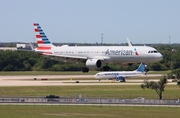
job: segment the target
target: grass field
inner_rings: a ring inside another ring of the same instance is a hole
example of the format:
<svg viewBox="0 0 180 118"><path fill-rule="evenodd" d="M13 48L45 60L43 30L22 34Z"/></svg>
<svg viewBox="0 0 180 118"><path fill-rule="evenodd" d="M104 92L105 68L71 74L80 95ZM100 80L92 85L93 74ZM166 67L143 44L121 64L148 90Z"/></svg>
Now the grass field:
<svg viewBox="0 0 180 118"><path fill-rule="evenodd" d="M2 72L1 70L0 75L93 75L97 73L99 71L89 71L88 73L84 73L80 71L76 71L78 72L75 71L73 72L71 71L72 72L66 71L68 72L64 71L14 71L6 72L8 71L4 72Z"/></svg>
<svg viewBox="0 0 180 118"><path fill-rule="evenodd" d="M88 73L84 73L80 71L75 72L74 70L74 72L70 71L72 72L66 71L68 72L64 71L63 72L61 71L18 71L2 72L1 70L0 75L93 75L101 71L89 71ZM152 74L167 74L172 71L150 71L147 73Z"/></svg>
<svg viewBox="0 0 180 118"><path fill-rule="evenodd" d="M167 70L169 71L149 71L148 74L167 74L171 72L171 70Z"/></svg>
<svg viewBox="0 0 180 118"><path fill-rule="evenodd" d="M141 89L140 85L131 85L133 86L125 85L120 85L122 86L117 85L109 86L102 85L100 86L48 86L44 86L24 87L0 87L0 93L1 91L0 97L9 96L45 96L51 94L62 96L78 97L79 93L80 94L84 97L99 97L118 98L135 98L140 96L145 98L148 99L158 99L158 95L156 94L155 90L148 89L142 90L144 89ZM163 93L163 99L179 99L180 97L179 90L180 92L180 87L176 85L168 85L165 87L165 91Z"/></svg>
<svg viewBox="0 0 180 118"><path fill-rule="evenodd" d="M179 107L163 107L157 106L158 107L149 106L151 107L139 106L101 106L89 105L91 106L85 105L81 106L75 105L64 105L66 106L58 105L18 105L4 105L0 104L0 117L5 118L50 118L48 117L55 118L95 118L140 118L144 117L149 118L179 118ZM136 86L134 85L130 86L124 85L118 86L120 85L115 85L111 86L47 86L17 87L0 87L0 97L11 96L17 97L20 96L45 96L51 94L62 96L78 97L80 93L84 97L93 97L126 98L135 98L140 96L149 99L158 99L158 96L154 90L145 89L147 90L142 90L140 86ZM98 73L94 71L90 73L74 72L0 72L0 75L74 75L82 75L82 74L86 75ZM180 94L179 93L180 87L176 85L167 85L163 94L163 99L175 99L175 100L180 98ZM151 77L150 79L157 79L157 77ZM162 72L159 74L165 74L168 72ZM149 73L156 74L158 73L151 72ZM139 78L144 79L143 77Z"/></svg>
<svg viewBox="0 0 180 118"><path fill-rule="evenodd" d="M48 81L63 80L98 80L96 82L100 81L99 80L93 77L85 78L72 77L70 78L47 78L49 77L45 78L49 80ZM158 80L162 78L162 76L141 76L137 77L134 77L126 78L126 80L137 80L135 79L142 80ZM26 78L20 80L24 81L29 80L35 81L34 80L33 76L31 79L24 79ZM41 81L42 78L37 76L36 81ZM113 80L118 83L120 82L118 80L117 82L114 78ZM102 79L101 82L102 82L107 79ZM110 83L110 80L109 81Z"/></svg>
<svg viewBox="0 0 180 118"><path fill-rule="evenodd" d="M142 118L179 118L179 108L174 107L161 107L159 106L155 107L149 106L151 107L138 106L140 107L130 106L103 106L92 106L94 105L88 106L79 106L75 105L75 106L68 105L64 106L60 105L54 106L48 105L50 106L42 106L44 105L36 106L32 105L32 106L11 105L7 105L5 106L1 105L0 108L0 112L1 118L93 118Z"/></svg>

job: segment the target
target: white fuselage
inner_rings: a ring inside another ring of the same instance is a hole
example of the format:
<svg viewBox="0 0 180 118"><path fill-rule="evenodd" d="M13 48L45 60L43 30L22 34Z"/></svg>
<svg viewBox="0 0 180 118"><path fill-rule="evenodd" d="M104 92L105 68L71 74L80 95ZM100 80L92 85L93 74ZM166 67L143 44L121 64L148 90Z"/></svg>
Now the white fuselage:
<svg viewBox="0 0 180 118"><path fill-rule="evenodd" d="M71 59L75 58L76 59L97 59L102 61L106 63L112 62L123 63L135 63L148 62L146 63L152 62L156 62L161 60L162 59L162 55L154 48L147 46L64 46L56 47L58 46L53 46L51 50L43 50L43 52L50 52L52 53L47 55L49 56L71 58ZM38 51L37 49L36 51Z"/></svg>
<svg viewBox="0 0 180 118"><path fill-rule="evenodd" d="M117 76L121 76L125 78L128 77L140 76L140 75L144 74L144 72L132 71L114 71L110 72L100 72L93 76L98 79L111 79L109 78L113 79L119 77Z"/></svg>

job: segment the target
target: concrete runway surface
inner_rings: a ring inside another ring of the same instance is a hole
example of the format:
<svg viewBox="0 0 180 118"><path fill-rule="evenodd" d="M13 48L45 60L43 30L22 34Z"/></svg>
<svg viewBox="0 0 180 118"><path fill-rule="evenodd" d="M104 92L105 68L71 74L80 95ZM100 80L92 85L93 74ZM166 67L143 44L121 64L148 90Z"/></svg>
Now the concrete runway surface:
<svg viewBox="0 0 180 118"><path fill-rule="evenodd" d="M110 80L102 80L100 81L94 78L93 76L94 75L20 75L18 76L0 76L0 86L67 86L92 85L141 85L144 81L145 80L140 79L139 80L130 78L130 80L126 79L126 82L122 82ZM158 74L151 74L147 76L162 76L164 75ZM168 84L176 85L176 82L172 83L172 80L168 80L169 82ZM83 80L83 78L93 78L95 79L93 80ZM77 80L77 78L82 78L79 80ZM35 77L38 80L34 80ZM73 80L73 78L76 78L76 80ZM76 81L79 81L79 83L76 83ZM160 81L158 80L152 80L155 81Z"/></svg>

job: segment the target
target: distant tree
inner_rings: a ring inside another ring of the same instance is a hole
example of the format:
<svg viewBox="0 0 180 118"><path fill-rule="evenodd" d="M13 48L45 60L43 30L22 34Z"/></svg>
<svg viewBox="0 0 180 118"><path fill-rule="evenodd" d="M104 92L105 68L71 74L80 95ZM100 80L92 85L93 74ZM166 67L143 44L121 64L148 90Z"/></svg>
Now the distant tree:
<svg viewBox="0 0 180 118"><path fill-rule="evenodd" d="M147 66L150 66L150 69L156 71L163 71L168 69L164 66L164 65L159 62L155 62L157 63L153 63Z"/></svg>
<svg viewBox="0 0 180 118"><path fill-rule="evenodd" d="M56 61L53 60L42 56L40 56L36 53L32 51L5 51L0 50L0 71L49 71L81 71L81 68L84 67L84 63L77 63L79 64L71 63L67 63ZM147 44L148 47L148 45L154 47L163 55L163 59L161 61L153 63L149 63L147 68L151 71L156 71L171 70L180 69L180 44ZM110 67L111 71L117 71L134 70L139 66L138 64L134 64L130 66L128 64L111 62L108 64ZM96 46L101 45L100 43L94 44L80 44L73 43L68 45L98 45ZM15 46L15 44L9 43L2 43L4 44L0 44L0 45L7 46ZM126 44L102 44L108 46L117 45L128 45ZM178 77L178 73L176 73L172 75L174 76L175 74L177 78ZM64 45L64 43L59 43L61 44L56 44L59 45ZM142 44L138 44L136 45L140 45ZM99 70L101 69L96 69Z"/></svg>
<svg viewBox="0 0 180 118"><path fill-rule="evenodd" d="M142 90L143 89L147 88L150 89L154 89L158 95L160 100L162 99L162 94L167 83L167 78L165 75L164 78L161 78L160 81L157 82L151 81L150 82L146 81L142 84L141 85Z"/></svg>
<svg viewBox="0 0 180 118"><path fill-rule="evenodd" d="M180 79L180 68L172 70L172 74L174 74L177 79Z"/></svg>
<svg viewBox="0 0 180 118"><path fill-rule="evenodd" d="M180 87L180 68L177 69L172 70L172 72L168 74L172 75L175 75L175 77L177 80L177 85L179 85Z"/></svg>

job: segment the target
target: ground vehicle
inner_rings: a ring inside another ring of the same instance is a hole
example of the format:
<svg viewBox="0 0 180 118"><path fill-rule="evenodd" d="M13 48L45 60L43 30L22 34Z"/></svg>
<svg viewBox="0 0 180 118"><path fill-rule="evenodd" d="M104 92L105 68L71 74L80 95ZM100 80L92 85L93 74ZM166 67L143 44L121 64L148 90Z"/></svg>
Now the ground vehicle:
<svg viewBox="0 0 180 118"><path fill-rule="evenodd" d="M133 100L144 100L146 99L142 97L138 97Z"/></svg>
<svg viewBox="0 0 180 118"><path fill-rule="evenodd" d="M44 98L59 98L59 96L53 95L49 95Z"/></svg>
<svg viewBox="0 0 180 118"><path fill-rule="evenodd" d="M176 103L180 103L180 99L179 98L176 102Z"/></svg>

